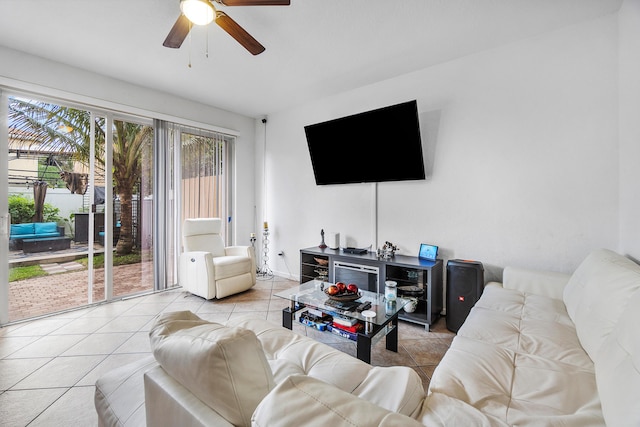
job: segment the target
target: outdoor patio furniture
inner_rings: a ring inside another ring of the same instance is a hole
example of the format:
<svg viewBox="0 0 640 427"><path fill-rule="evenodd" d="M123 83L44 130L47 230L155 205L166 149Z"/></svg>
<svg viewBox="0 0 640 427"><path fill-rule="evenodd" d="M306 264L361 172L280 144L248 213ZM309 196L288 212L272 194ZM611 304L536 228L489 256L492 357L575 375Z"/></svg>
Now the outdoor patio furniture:
<svg viewBox="0 0 640 427"><path fill-rule="evenodd" d="M121 224L119 220L115 225L114 228L113 237L112 242L113 240L113 245L116 245L118 241L120 233L120 230ZM98 239L98 243L103 246L104 246L105 238L105 233L104 226L99 227Z"/></svg>
<svg viewBox="0 0 640 427"><path fill-rule="evenodd" d="M11 224L10 231L10 250L18 250L23 249L23 242L35 239L41 239L53 237L64 238L64 226L58 226L56 222L37 222L35 223L31 223Z"/></svg>
<svg viewBox="0 0 640 427"><path fill-rule="evenodd" d="M50 251L69 249L70 248L71 238L65 237L46 237L48 238L29 239L23 241L23 247L22 249L24 253L30 253Z"/></svg>

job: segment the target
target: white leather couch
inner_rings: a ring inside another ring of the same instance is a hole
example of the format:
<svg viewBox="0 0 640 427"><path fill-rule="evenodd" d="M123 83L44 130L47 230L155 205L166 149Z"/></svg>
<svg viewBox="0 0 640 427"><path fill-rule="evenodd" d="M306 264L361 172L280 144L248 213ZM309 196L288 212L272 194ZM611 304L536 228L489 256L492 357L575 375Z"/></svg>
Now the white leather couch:
<svg viewBox="0 0 640 427"><path fill-rule="evenodd" d="M101 425L144 425L145 408L147 425L251 425L264 427L304 425L361 426L422 426L640 426L640 332L640 267L628 259L605 249L591 253L572 275L506 268L502 284L492 283L487 286L434 373L427 395L415 371L405 367L380 368L371 366L317 342L261 320L238 320L224 327L203 322L196 318L161 320L151 334L155 357L107 374L96 383L96 405Z"/></svg>
<svg viewBox="0 0 640 427"><path fill-rule="evenodd" d="M249 426L255 409L277 385L288 379L313 379L324 386L331 387L331 393L340 392L368 403L371 411L352 411L352 416L384 425L399 425L393 420L407 418L419 411L425 395L421 379L413 369L406 367L375 367L324 344L262 319L246 317L232 320L223 325L204 321L190 311L162 314L150 332L152 356L110 372L96 382L95 404L100 426L138 426L145 425L154 426ZM279 402L288 411L298 407L288 402Z"/></svg>
<svg viewBox="0 0 640 427"><path fill-rule="evenodd" d="M544 426L640 426L640 272L640 266L625 257L608 250L597 250L588 255L572 275L511 268L505 268L502 284L489 284L462 326L445 356L434 372L426 405L436 409L442 400L454 399L481 412L491 419L491 425ZM455 426L456 417L446 424Z"/></svg>

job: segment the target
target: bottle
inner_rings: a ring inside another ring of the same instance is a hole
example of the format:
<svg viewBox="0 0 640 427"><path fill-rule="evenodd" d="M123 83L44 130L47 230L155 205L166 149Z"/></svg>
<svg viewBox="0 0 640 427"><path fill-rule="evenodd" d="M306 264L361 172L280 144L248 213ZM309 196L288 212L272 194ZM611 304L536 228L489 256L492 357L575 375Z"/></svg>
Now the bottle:
<svg viewBox="0 0 640 427"><path fill-rule="evenodd" d="M385 303L385 312L386 316L392 316L396 311L396 301L394 300L389 300L387 299Z"/></svg>
<svg viewBox="0 0 640 427"><path fill-rule="evenodd" d="M391 301L395 301L397 297L397 282L393 281L385 281L385 296L386 300Z"/></svg>

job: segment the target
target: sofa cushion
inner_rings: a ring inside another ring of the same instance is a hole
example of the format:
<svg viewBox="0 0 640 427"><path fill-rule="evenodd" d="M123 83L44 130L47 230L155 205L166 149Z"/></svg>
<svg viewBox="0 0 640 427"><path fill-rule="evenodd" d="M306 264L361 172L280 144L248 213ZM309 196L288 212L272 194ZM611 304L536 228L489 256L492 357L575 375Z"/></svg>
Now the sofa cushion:
<svg viewBox="0 0 640 427"><path fill-rule="evenodd" d="M278 384L292 375L306 375L322 381L348 393L366 400L388 410L406 415L413 416L420 412L425 393L420 377L412 368L403 366L385 367L374 367L356 358L308 337L298 335L283 327L264 320L247 316L228 320L227 325L237 325L254 331L261 342L266 356L273 370L275 380Z"/></svg>
<svg viewBox="0 0 640 427"><path fill-rule="evenodd" d="M233 328L205 321L189 311L161 314L150 331L151 345L155 358L165 371L197 397L234 425L245 426L250 424L251 415L260 401L264 398L274 385L273 377L261 345L253 332L242 328Z"/></svg>
<svg viewBox="0 0 640 427"><path fill-rule="evenodd" d="M402 427L423 426L419 422L404 415L386 410L374 404L345 392L312 377L300 375L293 375L281 382L257 407L252 420L254 427L281 427L311 425L310 420L317 426L345 427L394 426Z"/></svg>
<svg viewBox="0 0 640 427"><path fill-rule="evenodd" d="M218 280L241 275L250 272L252 268L252 260L247 256L222 256L220 257L213 257L213 264L215 268L215 278Z"/></svg>
<svg viewBox="0 0 640 427"><path fill-rule="evenodd" d="M34 223L34 233L37 235L59 235L58 229L57 227L57 223L53 222L46 222L44 223Z"/></svg>
<svg viewBox="0 0 640 427"><path fill-rule="evenodd" d="M603 422L593 363L581 346L572 323L561 300L527 293L492 285L487 286L453 341L446 355L437 367L430 383L430 394L436 393L457 399L481 411L496 422L511 425L586 426L601 426Z"/></svg>
<svg viewBox="0 0 640 427"><path fill-rule="evenodd" d="M422 403L426 396L421 379L417 373L412 369L401 366L390 366L388 367L372 367L368 374L358 386L351 393L383 408L409 416L416 416L420 411ZM385 390L384 394L381 390Z"/></svg>
<svg viewBox="0 0 640 427"><path fill-rule="evenodd" d="M503 272L503 287L509 289L515 289L525 293L540 295L562 300L563 292L564 288L570 277L569 274L556 272L535 270L510 266L506 266Z"/></svg>
<svg viewBox="0 0 640 427"><path fill-rule="evenodd" d="M336 386L344 391L352 392L368 374L372 366L358 359L310 338L298 335L279 325L249 316L229 319L226 324L230 326L237 326L252 330L261 342L266 357L270 362L277 361L278 371L289 373L296 372L311 376ZM277 381L284 379L285 375L280 374L276 377Z"/></svg>
<svg viewBox="0 0 640 427"><path fill-rule="evenodd" d="M563 297L568 313L575 324L582 346L596 363L601 361L596 359L599 349L618 324L620 317L629 303L630 297L640 289L640 267L629 259L609 250L603 249L591 252L575 271L566 286Z"/></svg>
<svg viewBox="0 0 640 427"><path fill-rule="evenodd" d="M603 412L607 425L640 425L640 413L637 409L637 397L640 393L640 347L637 330L640 323L640 317L638 309L640 300L640 266L629 259L609 250L602 249L590 253L573 274L565 289L564 300L569 314L575 323L578 336L582 345L594 361L597 381Z"/></svg>
<svg viewBox="0 0 640 427"><path fill-rule="evenodd" d="M10 231L11 236L15 238L15 236L28 235L35 234L34 228L34 224L32 223L22 223L20 224L11 224Z"/></svg>
<svg viewBox="0 0 640 427"><path fill-rule="evenodd" d="M220 234L222 226L222 222L220 218L192 218L185 220L183 226L183 243L185 252L200 251L210 252L214 257L225 256L225 251L224 242Z"/></svg>
<svg viewBox="0 0 640 427"><path fill-rule="evenodd" d="M510 426L502 420L488 415L467 403L462 400L451 397L444 394L433 392L424 401L422 414L415 418L425 426L434 427L467 426L482 427L505 427Z"/></svg>

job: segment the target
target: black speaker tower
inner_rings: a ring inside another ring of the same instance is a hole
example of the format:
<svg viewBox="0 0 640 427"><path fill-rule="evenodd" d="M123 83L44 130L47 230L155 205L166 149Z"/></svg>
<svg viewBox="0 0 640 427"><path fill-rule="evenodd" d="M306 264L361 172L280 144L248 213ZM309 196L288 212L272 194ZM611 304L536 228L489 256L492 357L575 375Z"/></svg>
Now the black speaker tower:
<svg viewBox="0 0 640 427"><path fill-rule="evenodd" d="M447 262L447 286L446 309L446 325L448 330L457 333L460 328L466 319L470 311L482 294L484 287L484 271L482 263L475 261L454 259Z"/></svg>

